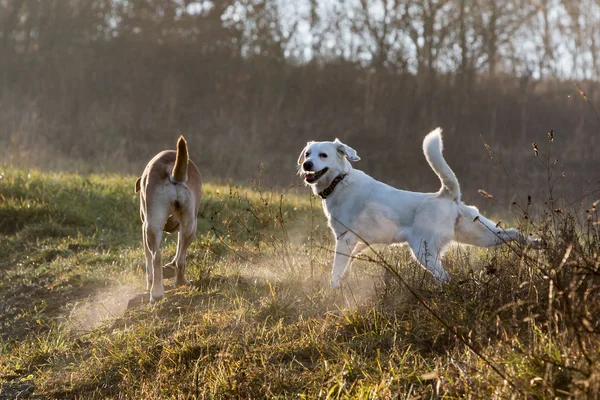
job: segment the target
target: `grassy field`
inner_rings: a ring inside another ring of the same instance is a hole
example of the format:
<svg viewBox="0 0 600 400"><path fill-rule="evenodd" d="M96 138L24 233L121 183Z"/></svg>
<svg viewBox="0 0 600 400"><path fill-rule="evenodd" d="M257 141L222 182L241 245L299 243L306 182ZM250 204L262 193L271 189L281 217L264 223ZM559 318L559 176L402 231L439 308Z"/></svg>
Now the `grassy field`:
<svg viewBox="0 0 600 400"><path fill-rule="evenodd" d="M538 216L524 215L521 228L544 237L547 245L543 251L525 250L514 245L485 250L457 246L450 249L444 264L453 278L450 284L436 288L430 275L413 262L403 247L375 248L356 261L340 292L328 289L332 243L319 202L304 190L282 193L263 188L207 184L199 218L198 238L191 247L188 265L189 287L173 287L169 280L164 301L149 307L145 286L141 229L133 176L56 174L2 167L0 175L0 398L152 398L171 399L220 398L424 398L597 398L600 391L600 243L597 209L575 216L553 204ZM174 255L176 237L169 234L163 244L163 260Z"/></svg>

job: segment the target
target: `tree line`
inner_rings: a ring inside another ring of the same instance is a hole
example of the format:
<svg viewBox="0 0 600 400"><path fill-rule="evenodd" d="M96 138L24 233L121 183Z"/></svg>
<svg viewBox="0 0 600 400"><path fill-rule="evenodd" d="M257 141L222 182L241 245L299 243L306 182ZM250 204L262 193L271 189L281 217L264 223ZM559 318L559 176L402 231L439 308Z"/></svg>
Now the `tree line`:
<svg viewBox="0 0 600 400"><path fill-rule="evenodd" d="M597 187L599 120L593 104L600 104L600 0L233 0L205 1L171 0L0 0L0 155L5 162L59 168L138 171L148 157L163 147L172 147L176 136L184 134L207 176L243 181L256 175L262 164L271 183L285 185L294 182L294 159L306 140L341 138L364 154L361 168L393 184L416 190L435 189L435 176L414 174L427 168L419 147L425 132L440 124L446 131L446 157L463 181L473 181L472 192L481 187L508 201L521 193L543 189L538 182L545 173L532 156L531 141L541 142L549 129L556 131L557 173L566 173L565 193L582 193Z"/></svg>

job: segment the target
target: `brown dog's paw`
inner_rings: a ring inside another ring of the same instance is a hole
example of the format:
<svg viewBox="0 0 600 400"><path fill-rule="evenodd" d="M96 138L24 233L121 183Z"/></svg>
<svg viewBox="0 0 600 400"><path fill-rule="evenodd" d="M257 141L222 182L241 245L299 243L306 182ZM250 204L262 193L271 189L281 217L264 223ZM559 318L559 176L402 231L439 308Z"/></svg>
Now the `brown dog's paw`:
<svg viewBox="0 0 600 400"><path fill-rule="evenodd" d="M176 278L175 285L176 286L189 286L190 284L190 283L187 279L183 278L179 280L177 279Z"/></svg>
<svg viewBox="0 0 600 400"><path fill-rule="evenodd" d="M174 264L170 263L163 266L163 279L169 279L175 277L176 271L176 267Z"/></svg>

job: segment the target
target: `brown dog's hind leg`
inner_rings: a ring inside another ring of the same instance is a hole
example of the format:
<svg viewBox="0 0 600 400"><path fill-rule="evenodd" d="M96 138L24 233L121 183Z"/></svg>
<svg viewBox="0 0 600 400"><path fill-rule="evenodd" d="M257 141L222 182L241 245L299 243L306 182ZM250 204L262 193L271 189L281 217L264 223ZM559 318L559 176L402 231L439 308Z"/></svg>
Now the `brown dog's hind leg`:
<svg viewBox="0 0 600 400"><path fill-rule="evenodd" d="M153 303L160 300L164 297L164 292L161 255L159 247L162 236L162 229L157 229L145 222L144 227L144 231L146 246L146 251L149 256L150 260L149 270L152 274L152 282L150 290L151 293L150 298L150 302ZM149 278L147 282L151 282Z"/></svg>
<svg viewBox="0 0 600 400"><path fill-rule="evenodd" d="M174 259L163 267L163 279L169 279L175 277L177 267L176 266L177 254ZM178 232L179 228L179 221L175 215L170 215L163 229L163 231L170 233Z"/></svg>
<svg viewBox="0 0 600 400"><path fill-rule="evenodd" d="M170 233L172 233L176 232L179 228L179 223L177 219L174 215L170 215L163 229L163 231Z"/></svg>
<svg viewBox="0 0 600 400"><path fill-rule="evenodd" d="M161 300L164 296L163 273L161 255L159 246L162 238L162 231L168 216L164 206L157 203L155 207L148 196L146 220L143 225L143 232L147 258L149 255L150 261L147 272L149 276L151 266L152 278L150 301L152 303Z"/></svg>
<svg viewBox="0 0 600 400"><path fill-rule="evenodd" d="M150 291L152 287L153 280L152 259L152 255L146 239L147 237L145 224L143 224L142 227L143 244L145 253L146 265L146 271L147 285L146 290Z"/></svg>
<svg viewBox="0 0 600 400"><path fill-rule="evenodd" d="M176 254L174 259L168 266L173 269L175 277L175 285L179 286L188 284L189 283L185 277L187 253L189 247L196 236L197 222L194 213L186 210L179 216L180 224L178 236L178 244Z"/></svg>

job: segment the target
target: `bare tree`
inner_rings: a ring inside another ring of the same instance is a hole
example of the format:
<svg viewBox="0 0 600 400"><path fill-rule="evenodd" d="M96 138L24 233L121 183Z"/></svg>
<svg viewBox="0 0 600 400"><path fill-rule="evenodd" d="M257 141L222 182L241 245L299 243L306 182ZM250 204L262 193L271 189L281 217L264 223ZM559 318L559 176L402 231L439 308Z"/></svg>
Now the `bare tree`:
<svg viewBox="0 0 600 400"><path fill-rule="evenodd" d="M477 29L483 40L486 57L484 61L489 75L494 76L497 71L500 59L503 53L510 45L516 34L526 23L530 22L537 11L536 5L528 0L476 0L475 6L478 8L477 17Z"/></svg>
<svg viewBox="0 0 600 400"><path fill-rule="evenodd" d="M402 44L403 28L406 24L406 20L409 16L408 11L408 0L384 0L374 1L360 0L357 10L357 16L353 22L353 29L361 38L363 43L363 47L367 49L371 56L371 65L378 69L384 67L390 60L393 50L396 54L396 64L404 66L407 64L406 57Z"/></svg>

